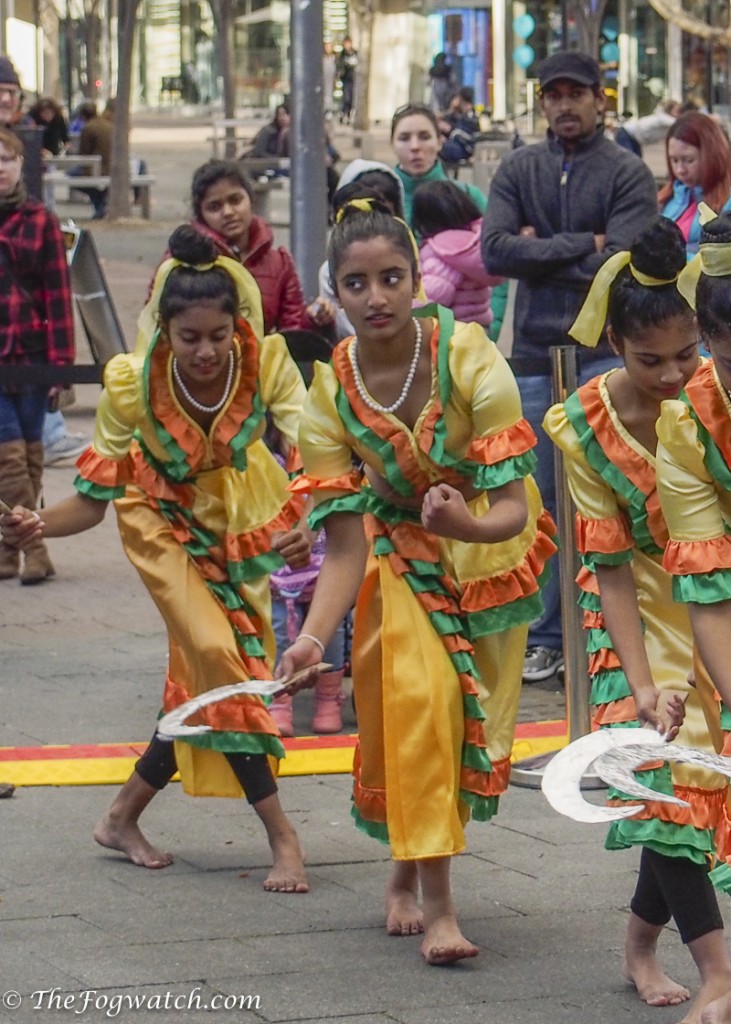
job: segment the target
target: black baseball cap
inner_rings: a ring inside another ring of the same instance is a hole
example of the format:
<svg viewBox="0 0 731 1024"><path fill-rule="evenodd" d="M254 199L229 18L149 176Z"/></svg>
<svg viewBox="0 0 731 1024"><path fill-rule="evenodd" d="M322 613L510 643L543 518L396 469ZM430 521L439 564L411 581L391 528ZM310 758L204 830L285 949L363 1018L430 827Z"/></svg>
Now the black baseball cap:
<svg viewBox="0 0 731 1024"><path fill-rule="evenodd" d="M541 90L545 89L551 83L558 80L569 80L588 87L599 87L601 80L601 72L598 62L588 55L577 51L570 51L562 50L555 53L543 60L538 69L538 77Z"/></svg>
<svg viewBox="0 0 731 1024"><path fill-rule="evenodd" d="M18 75L11 61L5 55L0 55L0 83L5 84L14 85L20 87L20 83Z"/></svg>

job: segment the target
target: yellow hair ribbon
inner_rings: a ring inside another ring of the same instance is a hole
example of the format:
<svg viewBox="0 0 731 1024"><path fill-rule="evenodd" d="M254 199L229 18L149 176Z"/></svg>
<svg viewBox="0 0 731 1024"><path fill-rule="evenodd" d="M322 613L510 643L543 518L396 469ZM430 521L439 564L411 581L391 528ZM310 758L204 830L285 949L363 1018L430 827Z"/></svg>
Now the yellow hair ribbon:
<svg viewBox="0 0 731 1024"><path fill-rule="evenodd" d="M655 278L636 269L631 262L631 252L621 251L612 255L600 268L595 276L586 299L574 323L569 330L569 335L586 347L595 348L600 339L607 319L610 290L619 273L627 266L637 282L646 287L657 287L678 282L678 274L669 279Z"/></svg>
<svg viewBox="0 0 731 1024"><path fill-rule="evenodd" d="M161 263L156 273L152 292L138 319L138 332L134 352L139 355L145 354L159 326L159 304L161 296L170 274L174 269L180 266L190 267L202 271L218 267L224 269L233 280L237 292L240 315L247 321L258 338L264 338L264 325L261 292L253 276L237 261L225 256L218 256L213 263L194 266L173 258L168 258Z"/></svg>
<svg viewBox="0 0 731 1024"><path fill-rule="evenodd" d="M417 241L410 227L402 218L389 214L394 220L403 225L409 237L416 263L417 271L419 275L419 285L416 296L421 302L427 302L427 297L421 280L420 265L420 255ZM366 198L349 200L339 209L334 222L338 225L345 214L346 210L350 208L365 213L375 212L374 204L379 200Z"/></svg>
<svg viewBox="0 0 731 1024"><path fill-rule="evenodd" d="M678 280L678 289L686 300L692 309L696 309L696 289L701 273L711 277L720 277L731 276L731 242L701 242L698 252L682 271ZM699 205L700 223L704 226L717 218L717 214L702 201Z"/></svg>

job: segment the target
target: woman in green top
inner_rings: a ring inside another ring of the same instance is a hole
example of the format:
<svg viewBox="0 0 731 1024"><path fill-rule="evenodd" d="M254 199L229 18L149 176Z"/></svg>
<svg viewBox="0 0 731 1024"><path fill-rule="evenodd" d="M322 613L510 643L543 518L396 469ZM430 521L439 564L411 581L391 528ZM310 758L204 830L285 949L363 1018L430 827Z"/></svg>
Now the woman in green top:
<svg viewBox="0 0 731 1024"><path fill-rule="evenodd" d="M397 109L392 118L391 133L391 143L397 159L395 171L404 185L404 210L406 222L411 226L413 196L416 189L423 182L448 179L439 157L442 140L435 114L427 105L419 103L410 103ZM486 197L478 188L470 184L458 182L459 186L465 190L475 202L482 214L486 207Z"/></svg>

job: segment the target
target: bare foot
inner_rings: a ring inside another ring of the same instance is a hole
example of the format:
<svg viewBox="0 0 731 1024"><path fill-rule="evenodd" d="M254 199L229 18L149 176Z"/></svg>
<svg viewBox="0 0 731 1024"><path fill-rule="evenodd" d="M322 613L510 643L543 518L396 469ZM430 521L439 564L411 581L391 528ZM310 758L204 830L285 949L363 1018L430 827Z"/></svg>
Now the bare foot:
<svg viewBox="0 0 731 1024"><path fill-rule="evenodd" d="M731 992L729 988L729 979L713 978L703 982L693 1003L688 1013L679 1024L724 1024L731 1024ZM711 1012L717 1014L709 1016Z"/></svg>
<svg viewBox="0 0 731 1024"><path fill-rule="evenodd" d="M276 837L270 837L271 844L274 860L272 869L262 885L265 890L273 892L298 893L305 893L309 891L309 886L306 876L304 865L304 856L296 834L292 828L285 831Z"/></svg>
<svg viewBox="0 0 731 1024"><path fill-rule="evenodd" d="M454 914L446 914L435 919L425 926L425 936L421 946L422 954L429 965L447 965L452 964L462 959L476 957L479 953L479 949L462 935Z"/></svg>
<svg viewBox="0 0 731 1024"><path fill-rule="evenodd" d="M644 955L634 955L631 967L627 959L624 964L623 973L625 980L636 988L639 998L651 1006L659 1007L664 1006L678 1005L690 999L690 993L687 988L675 982L663 972L658 963L654 954L648 953Z"/></svg>
<svg viewBox="0 0 731 1024"><path fill-rule="evenodd" d="M414 935L424 932L423 915L418 903L418 876L415 864L411 862L395 862L393 873L386 888L386 930L389 935L396 936Z"/></svg>
<svg viewBox="0 0 731 1024"><path fill-rule="evenodd" d="M173 863L173 858L170 854L155 848L147 841L137 824L115 821L107 814L97 825L94 830L93 836L97 843L107 848L125 853L133 864L153 869L158 869L166 867Z"/></svg>
<svg viewBox="0 0 731 1024"><path fill-rule="evenodd" d="M731 1024L731 990L706 1005L702 1010L700 1016L700 1024Z"/></svg>

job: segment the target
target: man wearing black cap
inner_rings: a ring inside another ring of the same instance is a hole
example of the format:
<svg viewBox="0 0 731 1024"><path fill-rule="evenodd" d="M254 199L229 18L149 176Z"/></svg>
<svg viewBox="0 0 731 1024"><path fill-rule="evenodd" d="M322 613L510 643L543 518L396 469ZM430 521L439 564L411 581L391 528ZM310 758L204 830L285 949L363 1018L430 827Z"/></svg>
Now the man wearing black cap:
<svg viewBox="0 0 731 1024"><path fill-rule="evenodd" d="M612 253L629 248L634 237L657 212L654 178L642 161L604 136L601 127L605 101L598 62L586 54L561 50L544 60L539 68L540 105L549 125L545 141L518 149L504 159L494 177L483 222L482 255L489 272L517 279L512 364L520 387L524 413L538 437L538 466L535 476L547 508L556 514L553 447L540 425L551 402L550 346L575 344L567 334L582 304L596 271ZM545 614L531 626L523 678L527 683L549 678L564 664L558 569L554 565L551 580L543 591ZM617 363L604 340L595 350L579 353L581 384Z"/></svg>

